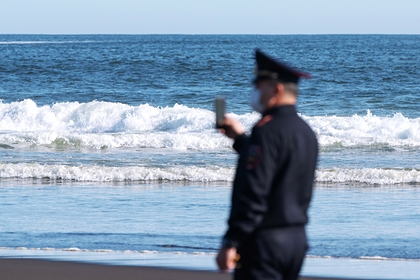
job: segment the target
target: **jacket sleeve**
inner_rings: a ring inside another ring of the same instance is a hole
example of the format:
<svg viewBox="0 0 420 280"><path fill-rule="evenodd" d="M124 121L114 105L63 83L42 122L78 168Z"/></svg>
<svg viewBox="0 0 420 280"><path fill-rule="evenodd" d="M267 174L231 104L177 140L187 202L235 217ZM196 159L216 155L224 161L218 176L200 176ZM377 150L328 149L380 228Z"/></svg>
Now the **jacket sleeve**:
<svg viewBox="0 0 420 280"><path fill-rule="evenodd" d="M229 221L228 220L229 228L224 237L223 242L227 244L230 242L231 247L235 247L239 244L257 228L262 221L268 209L268 199L279 164L277 156L278 152L278 141L263 128L254 128L252 133L248 142L242 151L239 158L232 197L232 206Z"/></svg>
<svg viewBox="0 0 420 280"><path fill-rule="evenodd" d="M249 137L244 134L243 134L239 136L238 137L235 141L233 145L233 149L238 153L240 153L242 149L246 144L247 140L248 142Z"/></svg>

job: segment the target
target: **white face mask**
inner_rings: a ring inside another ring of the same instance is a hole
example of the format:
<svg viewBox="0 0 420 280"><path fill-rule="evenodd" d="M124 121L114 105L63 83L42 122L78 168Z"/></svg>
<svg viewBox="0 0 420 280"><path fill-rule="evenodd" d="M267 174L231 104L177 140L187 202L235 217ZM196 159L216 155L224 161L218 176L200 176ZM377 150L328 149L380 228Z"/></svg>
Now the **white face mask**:
<svg viewBox="0 0 420 280"><path fill-rule="evenodd" d="M266 107L262 104L261 103L261 92L259 89L255 88L251 91L250 98L250 104L253 110L262 114L264 112L265 108Z"/></svg>

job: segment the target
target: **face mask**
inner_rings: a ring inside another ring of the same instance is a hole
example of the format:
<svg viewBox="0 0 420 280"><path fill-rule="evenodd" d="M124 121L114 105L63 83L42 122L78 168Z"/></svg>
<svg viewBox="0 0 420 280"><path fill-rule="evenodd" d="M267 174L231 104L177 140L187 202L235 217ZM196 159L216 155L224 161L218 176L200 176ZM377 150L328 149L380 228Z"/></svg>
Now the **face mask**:
<svg viewBox="0 0 420 280"><path fill-rule="evenodd" d="M261 93L259 89L255 88L251 91L250 98L250 104L253 110L262 114L264 112L265 108L266 107L262 104L261 103Z"/></svg>

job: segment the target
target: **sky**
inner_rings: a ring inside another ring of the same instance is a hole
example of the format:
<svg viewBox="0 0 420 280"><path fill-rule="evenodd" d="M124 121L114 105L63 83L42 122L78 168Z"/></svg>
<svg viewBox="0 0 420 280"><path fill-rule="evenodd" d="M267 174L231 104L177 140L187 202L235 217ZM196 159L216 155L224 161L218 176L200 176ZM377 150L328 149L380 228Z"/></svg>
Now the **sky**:
<svg viewBox="0 0 420 280"><path fill-rule="evenodd" d="M0 0L0 34L420 34L420 0L251 0Z"/></svg>

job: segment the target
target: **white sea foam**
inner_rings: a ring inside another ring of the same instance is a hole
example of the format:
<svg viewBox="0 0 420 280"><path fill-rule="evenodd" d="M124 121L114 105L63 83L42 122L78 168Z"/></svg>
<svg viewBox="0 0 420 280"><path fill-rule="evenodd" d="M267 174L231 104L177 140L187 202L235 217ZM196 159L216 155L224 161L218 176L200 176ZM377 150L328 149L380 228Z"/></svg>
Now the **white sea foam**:
<svg viewBox="0 0 420 280"><path fill-rule="evenodd" d="M198 182L232 182L234 177L235 167L219 167L215 166L207 167L185 166L152 167L136 166L113 167L107 166L80 166L52 165L33 163L20 163L16 164L8 163L0 163L0 179L16 179L20 180L33 179L42 179L66 181L87 182L122 182L137 181L141 182L158 181L170 181L175 182L179 181ZM353 183L373 185L416 184L420 184L420 170L412 169L387 169L373 168L351 169L317 169L315 181L319 183Z"/></svg>
<svg viewBox="0 0 420 280"><path fill-rule="evenodd" d="M219 134L214 128L214 113L209 110L189 107L177 104L171 107L154 107L147 104L132 106L126 104L94 101L87 103L69 102L40 106L30 99L7 104L0 102L0 143L15 147L33 145L52 145L86 147L95 149L128 147L141 148L169 148L182 150L187 149L197 150L223 148L231 147L231 141ZM384 117L375 116L369 110L365 116L356 115L347 117L329 116L301 116L306 120L316 133L321 147L336 146L344 147L385 145L395 147L420 147L420 118L410 119L398 113L392 116ZM244 124L246 131L250 130L259 117L256 113L247 113L239 115L229 114Z"/></svg>
<svg viewBox="0 0 420 280"><path fill-rule="evenodd" d="M373 115L369 110L365 116L354 115L349 117L325 116L321 116L309 117L303 116L318 136L319 142L321 146L336 145L349 146L370 145L383 144L393 146L420 146L420 118L411 119L405 117L399 113L386 117L381 117Z"/></svg>
<svg viewBox="0 0 420 280"><path fill-rule="evenodd" d="M78 43L86 43L97 42L99 41L86 40L78 41L71 40L67 41L0 41L0 45L19 45L38 44L59 44Z"/></svg>
<svg viewBox="0 0 420 280"><path fill-rule="evenodd" d="M5 250L12 251L16 250L23 251L45 251L52 252L50 251L61 252L73 252L96 253L107 253L112 254L116 253L131 254L163 254L186 255L217 255L217 252L190 252L192 253L176 251L172 252L163 251L149 250L122 250L100 249L84 249L76 247L66 248L48 248L50 247L40 248L12 247L0 247L0 250Z"/></svg>
<svg viewBox="0 0 420 280"><path fill-rule="evenodd" d="M112 254L116 253L131 254L156 254L193 255L217 255L217 252L199 252L195 251L190 253L177 251L172 252L151 250L122 250L100 249L85 249L76 247L66 248L51 248L47 247L43 248L37 248L15 247L0 247L0 250L5 250L12 251L16 250L23 251L45 251L49 252L53 251L58 252L73 252L96 253L105 253ZM410 261L419 262L420 259L388 258L390 257L374 256L346 257L326 256L310 255L306 255L306 258L315 259L357 259L364 260L387 261Z"/></svg>
<svg viewBox="0 0 420 280"><path fill-rule="evenodd" d="M412 259L396 258L392 258L377 256L361 256L357 258L355 257L340 257L326 256L306 255L306 258L315 259L350 259L348 260L355 259L366 260L385 261L411 261L420 262L420 259Z"/></svg>
<svg viewBox="0 0 420 280"><path fill-rule="evenodd" d="M82 166L50 165L23 163L17 164L8 164L0 163L0 179L42 179L87 182L113 182L136 181L183 181L204 182L231 181L234 173L234 168L224 168L215 166L210 168L197 167L191 166L170 167L166 168L142 167L137 166L129 167Z"/></svg>
<svg viewBox="0 0 420 280"><path fill-rule="evenodd" d="M46 105L38 107L32 100L26 100L7 104L0 103L0 143L16 146L34 145L63 145L87 147L100 149L106 147L110 148L129 147L152 148L195 149L210 149L223 147L227 148L231 146L231 141L216 132L214 128L214 113L208 110L191 108L177 104L172 107L159 108L144 104L137 106L131 106L119 103L99 102L82 103L74 102L58 103L51 106ZM257 115L246 114L242 116L234 116L249 126L249 118L257 119Z"/></svg>
<svg viewBox="0 0 420 280"><path fill-rule="evenodd" d="M321 169L316 172L316 182L321 183L352 183L375 184L383 185L402 184L416 184L420 183L420 171L413 169L383 169L373 168L351 169L338 169L323 170Z"/></svg>

